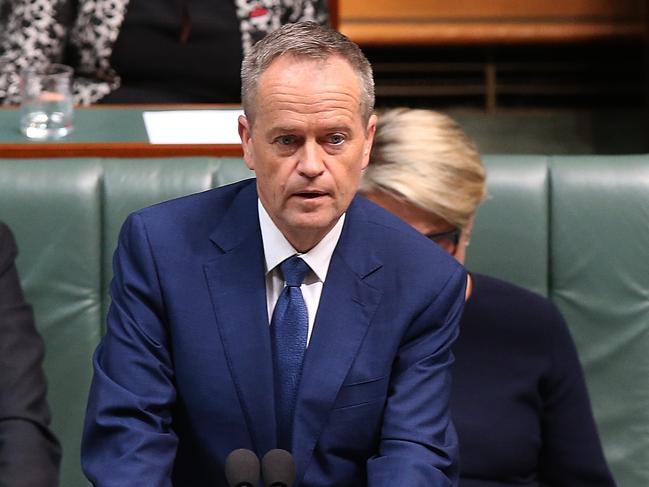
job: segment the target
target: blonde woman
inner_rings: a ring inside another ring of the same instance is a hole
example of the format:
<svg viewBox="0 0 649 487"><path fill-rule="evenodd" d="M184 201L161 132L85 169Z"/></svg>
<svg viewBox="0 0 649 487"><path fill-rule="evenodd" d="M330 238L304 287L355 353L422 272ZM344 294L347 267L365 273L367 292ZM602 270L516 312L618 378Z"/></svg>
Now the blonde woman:
<svg viewBox="0 0 649 487"><path fill-rule="evenodd" d="M549 300L513 285L488 276L472 273L455 353L452 412L460 443L461 487L549 486L586 487L615 485L603 455L578 357L567 327L557 308ZM486 175L478 151L456 122L442 114L427 110L394 109L380 114L370 164L361 181L361 192L371 200L400 217L463 263L476 210L486 195Z"/></svg>

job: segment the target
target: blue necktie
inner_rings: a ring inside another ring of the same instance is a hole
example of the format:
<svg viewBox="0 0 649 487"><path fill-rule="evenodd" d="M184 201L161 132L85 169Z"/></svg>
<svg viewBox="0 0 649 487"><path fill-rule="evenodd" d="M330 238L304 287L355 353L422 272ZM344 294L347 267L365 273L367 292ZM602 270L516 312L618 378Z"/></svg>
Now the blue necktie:
<svg viewBox="0 0 649 487"><path fill-rule="evenodd" d="M300 287L309 269L308 265L298 256L294 255L281 263L280 268L286 284L276 303L271 322L271 334L275 383L275 398L277 425L278 447L290 451L292 438L292 427L295 404L302 368L302 364L307 344L308 316L307 310Z"/></svg>

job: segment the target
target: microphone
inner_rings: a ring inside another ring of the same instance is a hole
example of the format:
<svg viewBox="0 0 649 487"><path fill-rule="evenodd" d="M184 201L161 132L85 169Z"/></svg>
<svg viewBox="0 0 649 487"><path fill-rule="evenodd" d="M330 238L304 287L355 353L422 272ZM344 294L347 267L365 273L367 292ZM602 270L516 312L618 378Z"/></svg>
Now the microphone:
<svg viewBox="0 0 649 487"><path fill-rule="evenodd" d="M266 453L262 460L262 476L266 487L292 487L296 477L296 467L292 456L288 451L280 449L273 449Z"/></svg>
<svg viewBox="0 0 649 487"><path fill-rule="evenodd" d="M235 449L227 457L225 463L225 474L229 487L258 487L260 472L260 465L259 460L255 453L247 449Z"/></svg>

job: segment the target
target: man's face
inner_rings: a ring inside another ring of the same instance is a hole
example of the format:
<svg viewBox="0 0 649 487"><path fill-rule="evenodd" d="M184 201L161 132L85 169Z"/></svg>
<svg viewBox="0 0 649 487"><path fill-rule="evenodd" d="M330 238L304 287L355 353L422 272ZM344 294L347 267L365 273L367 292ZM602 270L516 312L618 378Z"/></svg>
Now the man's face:
<svg viewBox="0 0 649 487"><path fill-rule="evenodd" d="M359 79L347 61L335 55L324 61L307 60L282 55L274 61L261 76L257 89L254 125L243 116L238 120L246 164L256 172L258 192L262 203L276 225L296 249L303 252L315 246L334 225L349 205L357 189L361 172L367 165L376 123L374 116L364 125L360 111L361 92Z"/></svg>

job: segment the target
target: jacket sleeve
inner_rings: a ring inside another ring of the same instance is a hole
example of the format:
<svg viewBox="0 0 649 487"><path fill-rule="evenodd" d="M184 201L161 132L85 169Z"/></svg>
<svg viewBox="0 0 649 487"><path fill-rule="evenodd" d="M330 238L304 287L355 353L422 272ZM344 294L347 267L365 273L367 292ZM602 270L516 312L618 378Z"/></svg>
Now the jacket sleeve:
<svg viewBox="0 0 649 487"><path fill-rule="evenodd" d="M368 486L373 487L387 487L397 485L416 487L437 487L458 485L458 439L451 421L449 407L451 380L450 367L453 361L451 346L458 334L458 325L464 303L466 272L459 266L437 297L412 323L400 347L393 367L388 398L384 413L379 453L368 461Z"/></svg>
<svg viewBox="0 0 649 487"><path fill-rule="evenodd" d="M82 464L85 474L96 487L129 486L169 487L178 441L172 426L172 411L176 398L175 380L168 335L164 315L164 305L157 275L157 270L144 225L136 213L127 220L121 233L114 259L114 276L111 286L112 302L108 313L106 333L93 358L94 373L87 407L82 444Z"/></svg>
<svg viewBox="0 0 649 487"><path fill-rule="evenodd" d="M54 487L58 485L58 470L61 453L59 444L48 428L50 415L46 399L46 382L42 367L44 348L43 342L35 327L31 307L25 303L14 262L17 252L14 239L6 226L0 222L0 484L15 487Z"/></svg>
<svg viewBox="0 0 649 487"><path fill-rule="evenodd" d="M552 366L548 376L541 385L543 401L542 431L543 437L539 463L541 479L549 485L558 486L610 487L615 485L604 456L592 412L587 389L582 369L575 346L563 317L555 306L551 305L551 313L548 317L547 324L552 333Z"/></svg>

